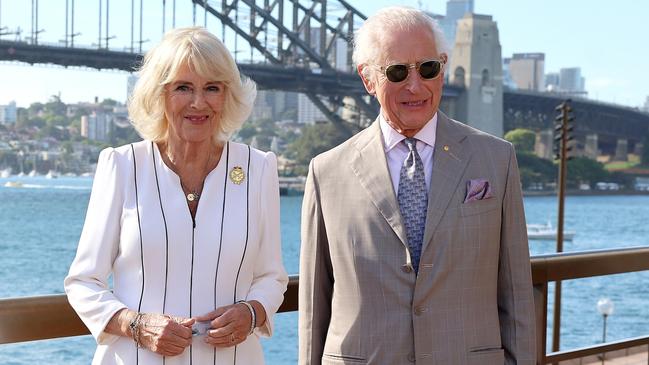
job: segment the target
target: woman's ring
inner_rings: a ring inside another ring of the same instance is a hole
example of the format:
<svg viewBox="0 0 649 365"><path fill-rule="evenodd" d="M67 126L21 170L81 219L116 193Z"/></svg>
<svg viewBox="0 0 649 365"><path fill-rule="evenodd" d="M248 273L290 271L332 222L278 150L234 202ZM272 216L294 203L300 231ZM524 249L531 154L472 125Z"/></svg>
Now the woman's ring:
<svg viewBox="0 0 649 365"><path fill-rule="evenodd" d="M234 334L233 332L230 336L230 342L233 343L234 343L236 339Z"/></svg>

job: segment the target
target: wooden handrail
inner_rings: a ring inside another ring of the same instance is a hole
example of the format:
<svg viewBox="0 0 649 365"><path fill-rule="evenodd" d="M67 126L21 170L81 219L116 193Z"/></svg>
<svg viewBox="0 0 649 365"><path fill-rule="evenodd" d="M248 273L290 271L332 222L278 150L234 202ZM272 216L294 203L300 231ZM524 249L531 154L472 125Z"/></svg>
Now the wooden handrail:
<svg viewBox="0 0 649 365"><path fill-rule="evenodd" d="M539 348L545 348L545 323L547 311L547 283L558 280L565 280L649 270L649 247L634 247L629 248L563 253L534 256L531 260L532 277L535 289L537 316L539 320ZM89 334L88 330L69 304L64 294L31 297L0 299L0 344L57 338ZM615 350L649 344L649 336L645 336L576 349L541 355L538 364L562 361ZM298 307L298 275L290 275L288 288L279 312L297 311Z"/></svg>
<svg viewBox="0 0 649 365"><path fill-rule="evenodd" d="M640 337L637 337L590 346L564 351L554 352L546 355L545 363L556 363L573 359L615 351L644 345L649 345L649 336L644 336Z"/></svg>
<svg viewBox="0 0 649 365"><path fill-rule="evenodd" d="M0 344L49 339L82 335L86 335L90 332L69 304L66 295L62 294L16 298L0 299ZM280 307L279 312L297 311L298 275L291 275L284 301Z"/></svg>
<svg viewBox="0 0 649 365"><path fill-rule="evenodd" d="M541 284L549 282L590 277L649 270L649 247L630 247L630 248L596 250L578 252L558 253L533 256L531 261L533 284Z"/></svg>

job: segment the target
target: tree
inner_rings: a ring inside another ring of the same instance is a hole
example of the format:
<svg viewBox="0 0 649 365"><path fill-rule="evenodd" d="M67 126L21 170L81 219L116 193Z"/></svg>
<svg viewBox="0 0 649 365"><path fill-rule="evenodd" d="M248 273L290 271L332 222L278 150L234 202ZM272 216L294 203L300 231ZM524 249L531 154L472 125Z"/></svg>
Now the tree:
<svg viewBox="0 0 649 365"><path fill-rule="evenodd" d="M257 129L256 126L251 123L245 123L237 133L237 136L246 141L250 139L257 133Z"/></svg>
<svg viewBox="0 0 649 365"><path fill-rule="evenodd" d="M533 152L535 143L536 137L535 133L528 129L518 128L505 133L504 139L512 143L515 147L516 151L525 152Z"/></svg>
<svg viewBox="0 0 649 365"><path fill-rule="evenodd" d="M342 126L338 126L329 122L327 123L318 123L304 128L302 135L289 145L289 149L295 156L296 163L305 166L309 164L310 160L318 154L328 150L341 143L354 134Z"/></svg>
<svg viewBox="0 0 649 365"><path fill-rule="evenodd" d="M521 181L524 188L528 188L534 183L539 183L543 184L555 181L557 176L557 167L553 162L539 157L530 152L516 150L516 154L520 171Z"/></svg>
<svg viewBox="0 0 649 365"><path fill-rule="evenodd" d="M111 108L119 104L117 101L109 98L105 99L101 101L100 104L102 107L106 107Z"/></svg>
<svg viewBox="0 0 649 365"><path fill-rule="evenodd" d="M44 106L44 110L46 114L52 115L65 116L67 108L66 104L63 103L58 95L52 95L49 100Z"/></svg>
<svg viewBox="0 0 649 365"><path fill-rule="evenodd" d="M576 157L568 161L567 170L567 186L573 188L578 187L580 183L585 183L592 184L601 181L608 181L610 177L610 173L606 171L603 164L594 160L584 157Z"/></svg>

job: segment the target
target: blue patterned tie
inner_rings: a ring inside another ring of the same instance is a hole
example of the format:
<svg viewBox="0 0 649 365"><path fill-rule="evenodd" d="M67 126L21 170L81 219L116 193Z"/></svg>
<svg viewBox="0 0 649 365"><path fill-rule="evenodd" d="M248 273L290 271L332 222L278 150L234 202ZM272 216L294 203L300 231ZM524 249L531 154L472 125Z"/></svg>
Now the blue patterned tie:
<svg viewBox="0 0 649 365"><path fill-rule="evenodd" d="M407 238L414 270L418 272L419 261L420 257L425 226L428 199L426 185L422 160L417 152L416 145L417 140L414 138L407 138L403 140L409 150L409 152L401 168L398 191L398 199L400 210L406 230Z"/></svg>

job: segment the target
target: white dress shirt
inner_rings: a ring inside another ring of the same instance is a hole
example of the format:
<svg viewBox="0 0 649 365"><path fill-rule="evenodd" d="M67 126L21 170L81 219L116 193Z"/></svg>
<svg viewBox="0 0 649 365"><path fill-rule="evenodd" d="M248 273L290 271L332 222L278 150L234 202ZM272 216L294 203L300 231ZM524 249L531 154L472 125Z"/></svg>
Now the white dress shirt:
<svg viewBox="0 0 649 365"><path fill-rule="evenodd" d="M401 142L407 137L400 134L389 125L385 120L382 115L379 115L379 122L383 138L384 145L384 149L389 170L395 193L398 194L398 190L401 167L409 152L408 147ZM437 113L435 113L431 120L413 137L417 139L416 147L422 161L424 168L424 172L427 190L430 191L432 175L434 146L436 137Z"/></svg>

